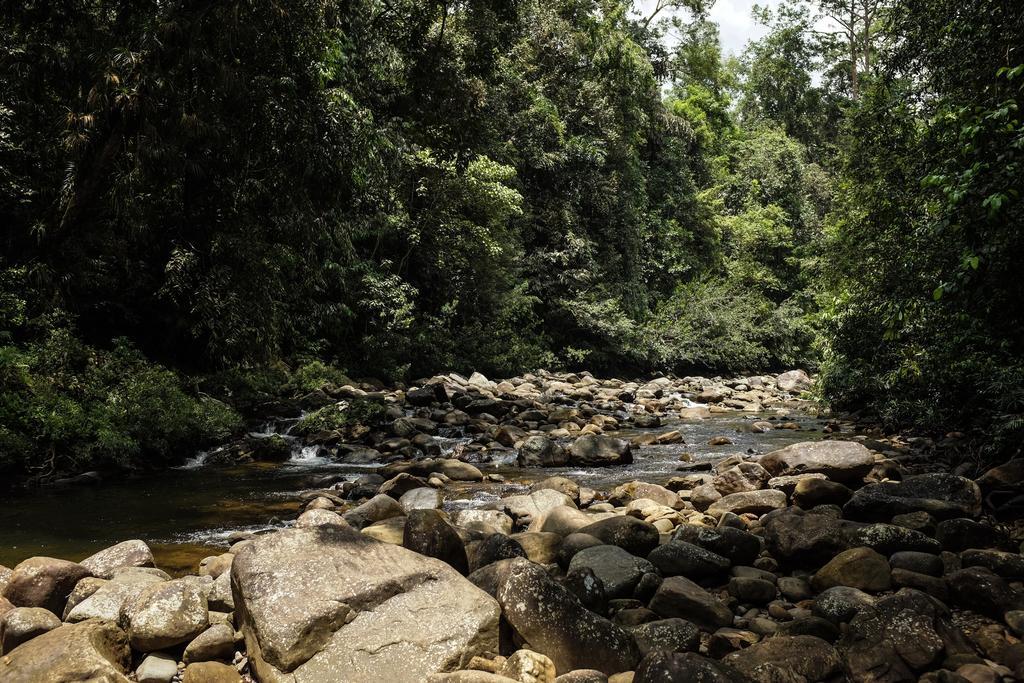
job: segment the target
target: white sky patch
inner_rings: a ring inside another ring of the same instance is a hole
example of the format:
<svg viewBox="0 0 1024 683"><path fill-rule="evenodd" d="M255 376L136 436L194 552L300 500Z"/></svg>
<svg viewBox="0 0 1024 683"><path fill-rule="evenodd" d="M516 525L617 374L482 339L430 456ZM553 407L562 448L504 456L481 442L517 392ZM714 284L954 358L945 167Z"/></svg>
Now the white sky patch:
<svg viewBox="0 0 1024 683"><path fill-rule="evenodd" d="M752 9L755 4L774 8L779 4L779 0L717 0L709 13L709 18L719 26L723 54L739 55L749 41L758 39L767 33L767 28L756 23L752 15ZM638 12L647 17L653 9L657 0L637 0L633 3ZM658 17L669 16L667 11Z"/></svg>

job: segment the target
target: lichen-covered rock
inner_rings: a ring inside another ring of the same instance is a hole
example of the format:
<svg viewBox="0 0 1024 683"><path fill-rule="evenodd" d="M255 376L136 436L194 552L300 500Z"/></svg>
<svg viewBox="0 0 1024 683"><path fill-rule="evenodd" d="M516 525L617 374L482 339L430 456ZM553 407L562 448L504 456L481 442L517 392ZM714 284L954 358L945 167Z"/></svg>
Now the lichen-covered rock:
<svg viewBox="0 0 1024 683"><path fill-rule="evenodd" d="M0 658L0 681L7 683L40 683L44 682L67 683L86 681L93 683L130 683L126 673L131 657L127 635L112 622L92 620L76 624L66 624L32 639Z"/></svg>
<svg viewBox="0 0 1024 683"><path fill-rule="evenodd" d="M236 611L252 665L260 681L299 683L334 680L358 683L424 680L431 674L459 669L474 656L497 651L499 607L495 601L441 561L419 555L401 547L381 543L342 526L280 531L257 539L237 554L231 572Z"/></svg>
<svg viewBox="0 0 1024 683"><path fill-rule="evenodd" d="M122 605L120 620L126 625L132 649L144 652L151 652L186 643L208 627L209 617L206 593L195 583L187 578L148 585Z"/></svg>
<svg viewBox="0 0 1024 683"><path fill-rule="evenodd" d="M90 571L82 565L64 560L46 557L32 557L21 562L14 568L3 591L3 596L14 605L20 607L42 607L58 615L62 615L69 595L80 579L91 576Z"/></svg>
<svg viewBox="0 0 1024 683"><path fill-rule="evenodd" d="M971 480L947 473L930 473L907 477L901 481L870 484L858 490L843 508L845 516L851 519L870 521L886 521L897 515L921 511L926 512L938 519L957 517L974 517L981 513L981 493L977 484Z"/></svg>
<svg viewBox="0 0 1024 683"><path fill-rule="evenodd" d="M550 657L559 673L585 668L593 668L608 674L631 670L639 658L639 653L631 636L622 628L586 609L571 592L553 580L543 568L524 559L512 559L503 566L496 581L496 593L504 617L512 627L534 650Z"/></svg>
<svg viewBox="0 0 1024 683"><path fill-rule="evenodd" d="M757 681L772 681L773 679L765 676L766 670L773 667L794 673L807 681L827 681L842 671L842 663L839 654L833 646L824 640L810 635L787 636L783 635L766 639L724 657L721 661Z"/></svg>
<svg viewBox="0 0 1024 683"><path fill-rule="evenodd" d="M33 607L17 607L0 616L0 654L8 653L21 644L56 628L61 625L60 619L50 611L43 608Z"/></svg>
<svg viewBox="0 0 1024 683"><path fill-rule="evenodd" d="M81 565L90 571L92 575L100 578L109 579L113 577L115 571L124 567L154 567L154 559L150 548L144 541L135 539L122 542L98 552L80 562Z"/></svg>

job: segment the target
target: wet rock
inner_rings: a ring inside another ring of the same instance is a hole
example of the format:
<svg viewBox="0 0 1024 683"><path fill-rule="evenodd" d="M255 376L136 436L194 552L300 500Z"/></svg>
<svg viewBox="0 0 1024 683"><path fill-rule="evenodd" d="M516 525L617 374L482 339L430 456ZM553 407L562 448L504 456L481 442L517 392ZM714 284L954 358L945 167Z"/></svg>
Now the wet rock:
<svg viewBox="0 0 1024 683"><path fill-rule="evenodd" d="M250 663L260 680L278 680L290 673L298 680L392 681L425 679L431 673L459 668L473 656L497 650L498 604L443 562L421 556L400 547L374 541L350 529L336 527L280 531L254 540L236 556L232 569L232 583L239 622L246 641Z"/></svg>
<svg viewBox="0 0 1024 683"><path fill-rule="evenodd" d="M765 530L765 542L771 555L784 564L800 566L820 566L849 547L849 543L844 534L842 521L832 516L813 512L805 512L797 508L789 508L770 514L761 520Z"/></svg>
<svg viewBox="0 0 1024 683"><path fill-rule="evenodd" d="M817 572L813 577L812 584L816 590L821 591L837 586L845 586L859 589L868 592L878 592L888 590L891 585L891 569L886 558L868 547L850 549L840 553Z"/></svg>
<svg viewBox="0 0 1024 683"><path fill-rule="evenodd" d="M849 488L838 482L833 482L825 479L811 478L805 478L796 483L793 494L794 504L806 509L829 504L842 505L848 501L853 494Z"/></svg>
<svg viewBox="0 0 1024 683"><path fill-rule="evenodd" d="M588 534L599 539L604 543L618 546L634 556L645 557L658 545L660 537L658 530L653 525L629 516L617 516L601 520L575 530L579 533Z"/></svg>
<svg viewBox="0 0 1024 683"><path fill-rule="evenodd" d="M96 553L79 563L88 570L92 575L100 578L109 579L113 577L114 571L123 567L154 567L154 559L151 551L147 544L140 540L129 540L117 544Z"/></svg>
<svg viewBox="0 0 1024 683"><path fill-rule="evenodd" d="M845 535L851 547L865 546L887 556L900 551L910 551L934 553L939 552L939 543L933 539L918 531L894 525L880 523L863 525L848 523L844 523Z"/></svg>
<svg viewBox="0 0 1024 683"><path fill-rule="evenodd" d="M1002 577L1010 579L1024 579L1024 557L1017 553L1002 552L997 550L975 549L963 550L960 556L962 567L980 566L988 569Z"/></svg>
<svg viewBox="0 0 1024 683"><path fill-rule="evenodd" d="M935 536L943 549L956 552L972 548L983 548L1000 547L1004 542L1003 536L993 527L968 518L959 517L942 521L937 524Z"/></svg>
<svg viewBox="0 0 1024 683"><path fill-rule="evenodd" d="M498 580L497 595L504 616L517 633L535 650L549 656L560 673L582 668L594 668L607 674L631 670L640 656L631 636L620 627L584 608L573 594L553 580L543 568L524 559L514 559L506 565L504 575Z"/></svg>
<svg viewBox="0 0 1024 683"><path fill-rule="evenodd" d="M408 473L400 473L383 483L378 490L378 494L387 495L399 501L404 494L415 489L423 488L427 486L426 481Z"/></svg>
<svg viewBox="0 0 1024 683"><path fill-rule="evenodd" d="M700 644L700 629L694 624L681 618L670 618L651 621L632 628L632 633L642 656L658 651L671 652L697 651Z"/></svg>
<svg viewBox="0 0 1024 683"><path fill-rule="evenodd" d="M970 567L950 573L945 577L951 604L1000 620L1006 611L1024 609L1024 597L1008 585L1006 581L990 570L983 567Z"/></svg>
<svg viewBox="0 0 1024 683"><path fill-rule="evenodd" d="M578 669L567 673L556 678L554 683L630 683L632 680L632 672L614 675L609 677L599 671L592 669ZM630 676L628 680L621 677Z"/></svg>
<svg viewBox="0 0 1024 683"><path fill-rule="evenodd" d="M32 639L0 658L0 679L6 683L39 683L45 681L94 681L106 683L128 683L126 672L131 655L126 634L112 622L94 620L76 624L66 624Z"/></svg>
<svg viewBox="0 0 1024 683"><path fill-rule="evenodd" d="M711 528L688 524L683 524L678 527L673 536L674 540L690 542L728 559L733 565L747 565L752 564L760 552L762 545L760 538L746 531L730 527Z"/></svg>
<svg viewBox="0 0 1024 683"><path fill-rule="evenodd" d="M944 473L931 473L907 477L899 482L885 482L868 485L858 490L844 507L844 515L852 519L868 521L879 521L891 519L895 515L921 511L926 512L938 519L967 516L972 517L980 514L981 494L977 484L966 478Z"/></svg>
<svg viewBox="0 0 1024 683"><path fill-rule="evenodd" d="M857 588L841 586L836 586L823 591L814 599L813 614L836 624L847 623L866 607L875 605L875 598Z"/></svg>
<svg viewBox="0 0 1024 683"><path fill-rule="evenodd" d="M901 551L893 554L890 558L890 564L893 569L901 569L937 577L943 576L943 564L941 558L935 554L911 551Z"/></svg>
<svg viewBox="0 0 1024 683"><path fill-rule="evenodd" d="M695 653L672 653L661 651L654 651L645 656L637 667L632 683L743 683L750 680L727 665L707 658Z"/></svg>
<svg viewBox="0 0 1024 683"><path fill-rule="evenodd" d="M765 604L776 598L776 584L763 579L750 577L733 577L729 580L728 587L729 593L742 603Z"/></svg>
<svg viewBox="0 0 1024 683"><path fill-rule="evenodd" d="M659 546L649 553L648 560L665 576L683 575L694 578L700 578L721 575L728 571L730 564L728 559L699 546L683 541L672 541Z"/></svg>
<svg viewBox="0 0 1024 683"><path fill-rule="evenodd" d="M919 591L904 589L897 594L879 599L874 605L866 606L851 620L848 630L838 645L846 659L848 671L854 681L877 680L878 673L888 670L888 677L884 680L916 679L911 673L926 670L949 658L970 653L971 649L960 631L953 626L948 610L942 603Z"/></svg>
<svg viewBox="0 0 1024 683"><path fill-rule="evenodd" d="M775 672L780 671L790 672L807 681L824 681L840 674L842 669L842 661L836 649L826 641L816 637L807 635L789 636L782 635L766 639L724 657L721 661L754 680L769 683L776 681Z"/></svg>
<svg viewBox="0 0 1024 683"><path fill-rule="evenodd" d="M555 467L567 465L569 459L569 453L563 448L547 437L541 436L530 436L521 443L517 457L517 464L522 467Z"/></svg>
<svg viewBox="0 0 1024 683"><path fill-rule="evenodd" d="M859 483L874 465L874 457L870 451L861 444L847 441L819 441L797 443L764 455L758 462L775 477L813 473L823 474L830 480L842 483Z"/></svg>
<svg viewBox="0 0 1024 683"><path fill-rule="evenodd" d="M743 492L726 495L711 504L707 509L708 513L714 516L718 516L724 513L761 515L776 509L786 508L787 498L783 492L771 489Z"/></svg>
<svg viewBox="0 0 1024 683"><path fill-rule="evenodd" d="M808 582L802 578L798 577L780 577L776 583L780 593L791 602L797 602L810 599L814 596Z"/></svg>
<svg viewBox="0 0 1024 683"><path fill-rule="evenodd" d="M461 574L468 574L469 566L465 546L455 527L451 525L443 512L431 509L427 510L412 510L408 515L404 529L402 546L423 556L436 558L445 562Z"/></svg>
<svg viewBox="0 0 1024 683"><path fill-rule="evenodd" d="M677 576L667 578L662 582L650 603L650 609L663 617L676 617L685 619L709 628L732 625L732 614L727 604L685 577Z"/></svg>
<svg viewBox="0 0 1024 683"><path fill-rule="evenodd" d="M31 557L15 566L1 595L17 607L42 607L58 615L63 613L68 596L80 579L91 576L90 571L82 565L64 560L46 557Z"/></svg>
<svg viewBox="0 0 1024 683"><path fill-rule="evenodd" d="M610 598L618 598L630 596L643 575L654 570L654 566L648 561L630 554L621 548L613 545L602 545L581 550L571 560L568 570L569 575L581 569L590 569L602 582L606 595Z"/></svg>
<svg viewBox="0 0 1024 683"><path fill-rule="evenodd" d="M576 466L604 466L626 464L632 463L633 459L630 445L628 441L607 436L588 434L577 438L569 448L569 461Z"/></svg>

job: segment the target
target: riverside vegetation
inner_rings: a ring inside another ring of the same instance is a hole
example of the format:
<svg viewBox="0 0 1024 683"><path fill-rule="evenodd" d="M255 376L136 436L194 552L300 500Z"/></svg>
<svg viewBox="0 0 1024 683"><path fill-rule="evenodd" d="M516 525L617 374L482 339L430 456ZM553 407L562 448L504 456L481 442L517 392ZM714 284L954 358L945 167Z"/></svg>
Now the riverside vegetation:
<svg viewBox="0 0 1024 683"><path fill-rule="evenodd" d="M723 54L704 0L472 0L291 0L282 3L74 2L19 2L0 18L0 487L104 493L106 483L186 464L213 478L320 462L298 490L276 491L295 514L268 515L261 530L239 530L183 576L172 578L148 532L85 557L20 557L0 571L0 681L359 681L483 683L909 681L990 683L1024 679L1024 530L1015 522L1024 506L1024 398L1021 185L1024 4L999 0L786 0L753 11L766 32L736 56Z"/></svg>

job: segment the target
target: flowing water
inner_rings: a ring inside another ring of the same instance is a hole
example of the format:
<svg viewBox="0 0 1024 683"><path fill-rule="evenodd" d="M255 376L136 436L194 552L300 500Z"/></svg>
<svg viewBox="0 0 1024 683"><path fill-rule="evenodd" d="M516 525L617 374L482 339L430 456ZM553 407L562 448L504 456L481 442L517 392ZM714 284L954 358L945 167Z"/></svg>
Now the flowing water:
<svg viewBox="0 0 1024 683"><path fill-rule="evenodd" d="M79 560L115 542L139 537L152 545L159 566L177 574L194 568L200 558L224 550L230 533L289 525L299 512L298 493L308 490L315 475L344 473L352 478L375 470L375 466L340 465L318 455L318 450L292 439L292 459L282 464L258 463L225 468L204 464L208 454L198 454L183 467L73 488L7 493L0 507L0 564L11 566L30 556L43 555ZM485 473L500 473L508 479L507 483L458 484L446 493L446 509L476 507L524 489L530 482L559 474L601 491L635 479L660 483L675 475L682 453L691 453L694 460L717 459L735 453L764 453L791 443L821 438L823 423L811 417L793 416L801 430L774 430L759 435L749 431L751 422L762 417L741 413L716 414L707 419L671 421L656 429L626 429L617 434L626 438L645 432L680 431L686 443L634 448L634 464L619 467L522 469L514 466L514 459L478 465ZM438 437L446 453L469 440L455 431ZM287 438L288 423L268 425L256 434L265 436L280 432ZM733 445L709 447L708 439L722 434L731 438Z"/></svg>

